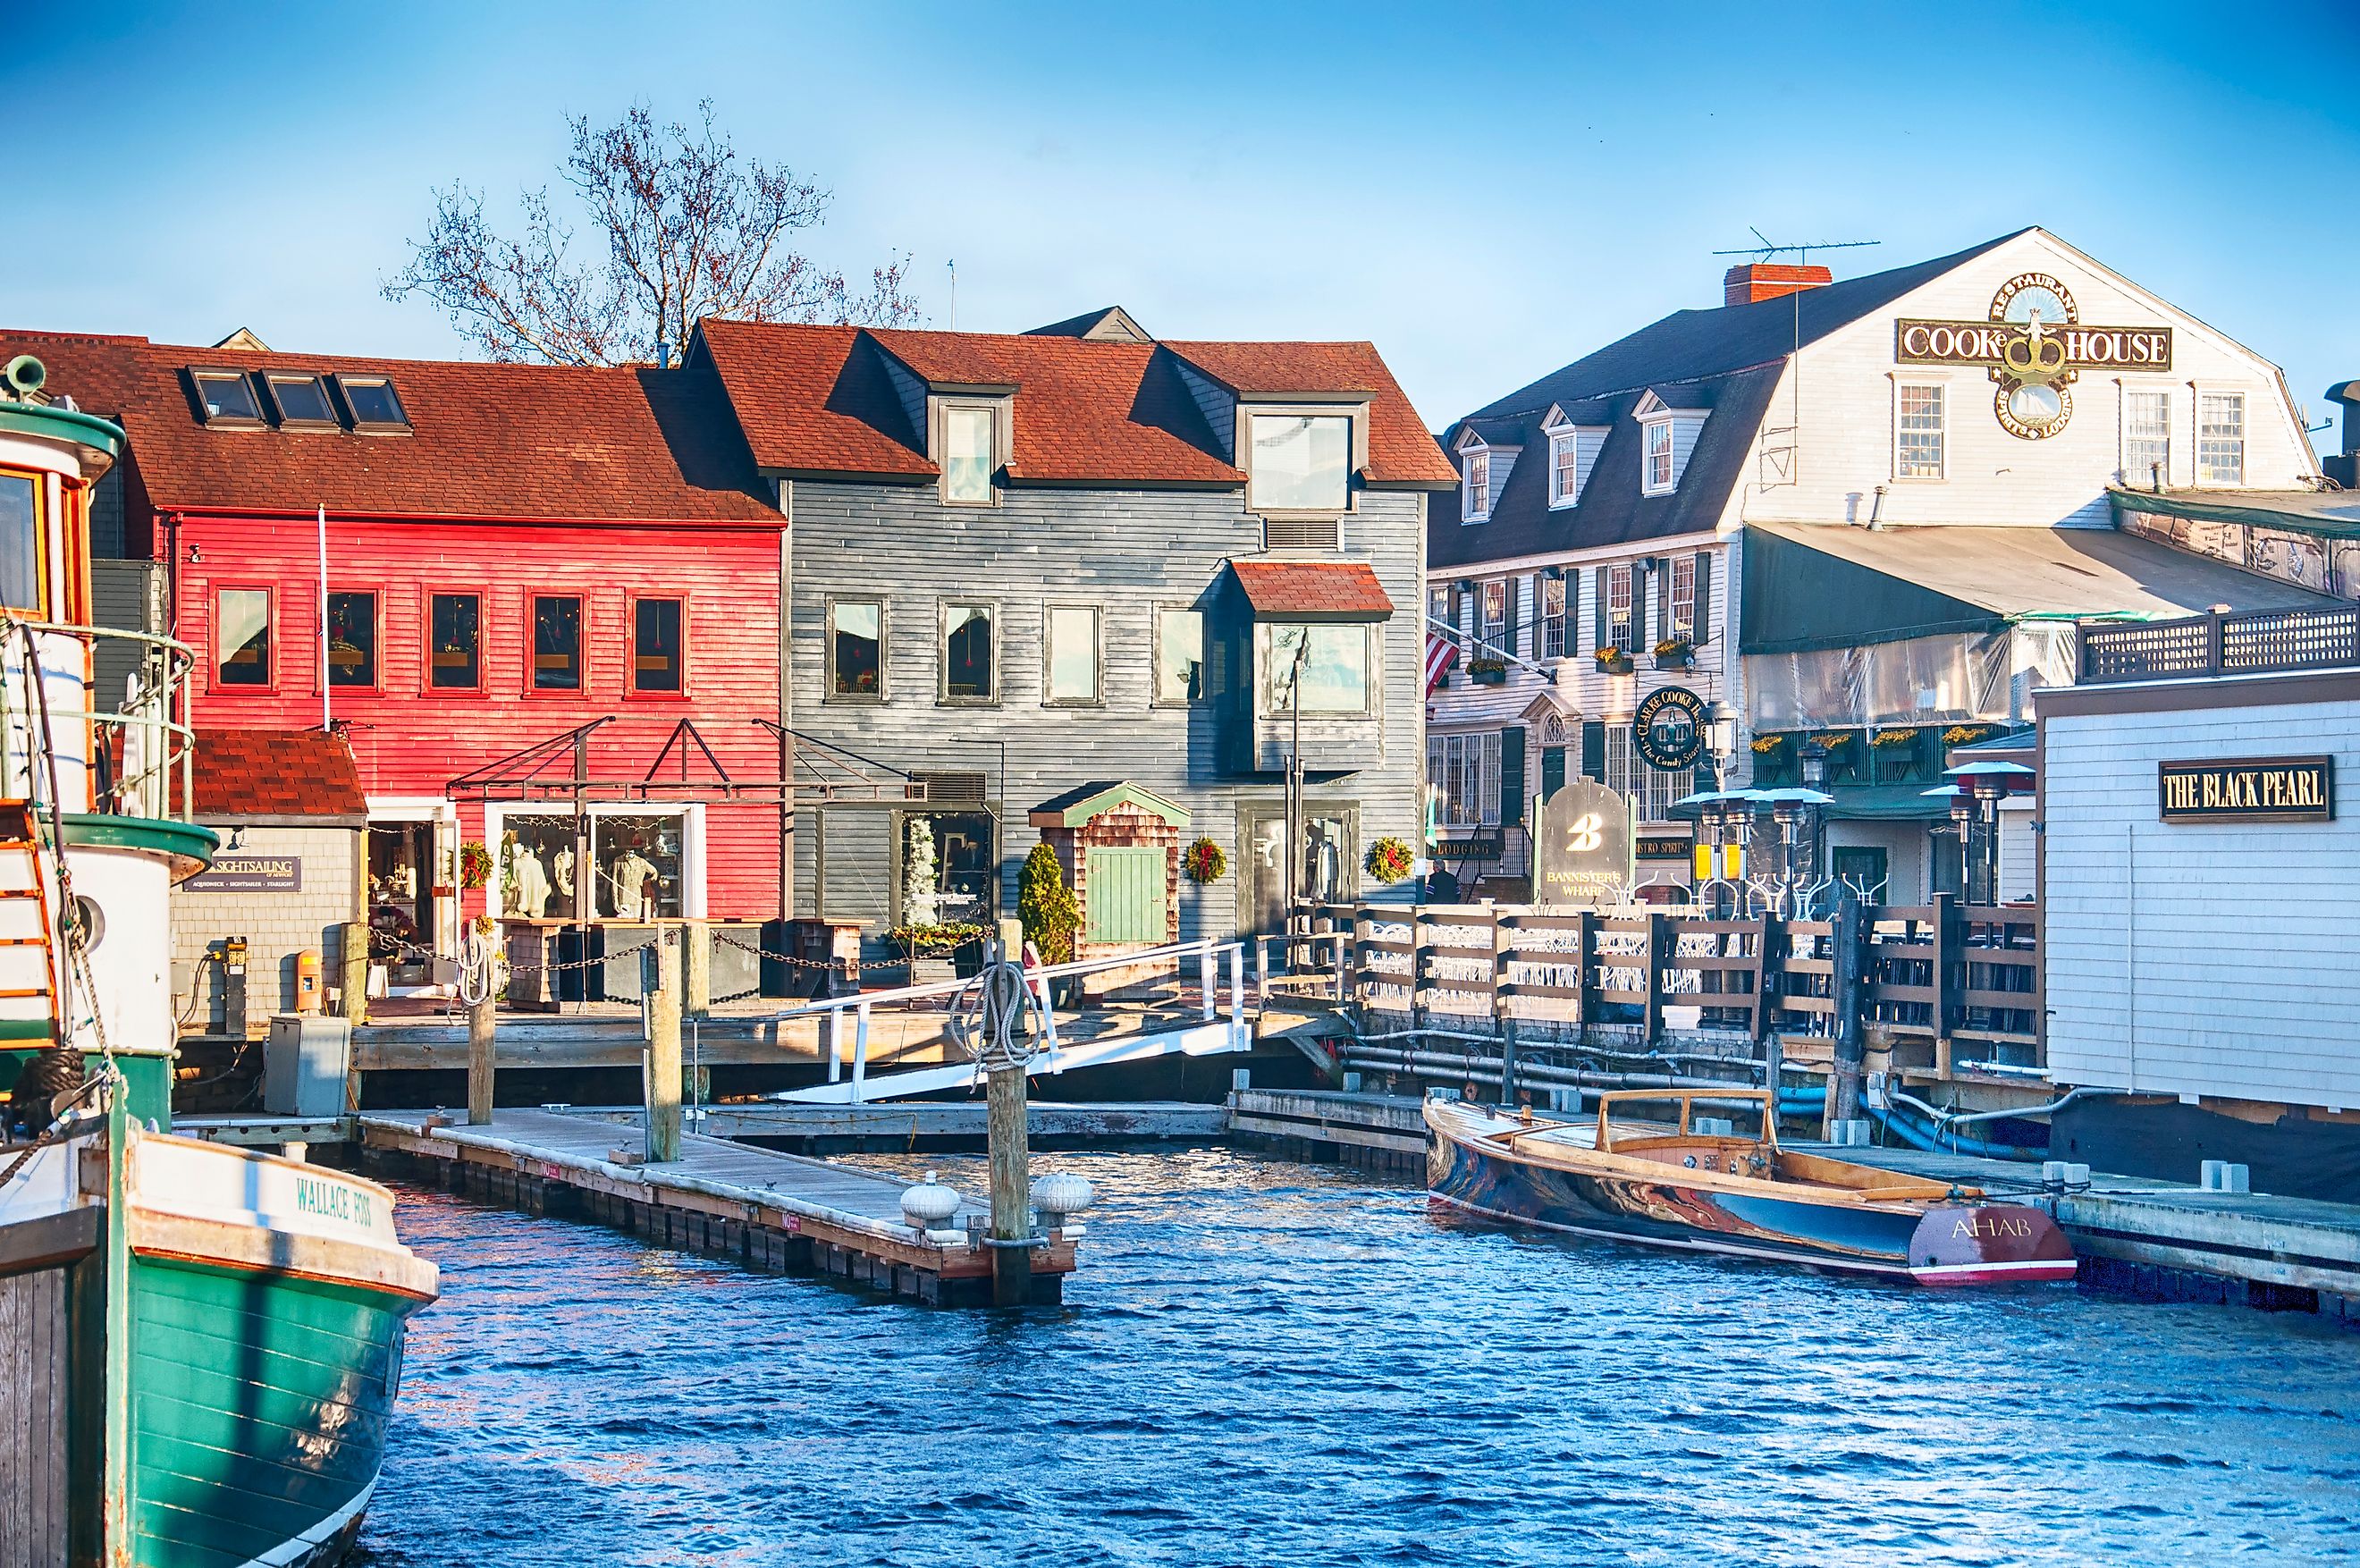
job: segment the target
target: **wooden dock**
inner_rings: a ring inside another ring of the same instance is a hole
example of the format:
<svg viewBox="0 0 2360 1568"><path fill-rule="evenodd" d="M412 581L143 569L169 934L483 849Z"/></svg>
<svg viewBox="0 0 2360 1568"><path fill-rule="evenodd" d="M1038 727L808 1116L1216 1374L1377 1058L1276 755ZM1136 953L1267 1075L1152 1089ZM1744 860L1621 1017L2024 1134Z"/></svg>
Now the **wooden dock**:
<svg viewBox="0 0 2360 1568"><path fill-rule="evenodd" d="M737 1101L705 1105L692 1112L694 1129L709 1136L789 1146L806 1154L985 1148L988 1108L981 1097L953 1101L901 1101L847 1104ZM1091 1146L1137 1141L1219 1142L1228 1132L1228 1113L1221 1103L1145 1102L1083 1103L1032 1102L1026 1107L1030 1148ZM637 1107L570 1107L567 1112L636 1128L643 1113Z"/></svg>
<svg viewBox="0 0 2360 1568"><path fill-rule="evenodd" d="M993 1250L982 1241L989 1210L971 1200L937 1227L920 1231L901 1215L905 1184L824 1161L698 1135L682 1136L679 1161L658 1166L629 1163L641 1145L639 1131L596 1115L542 1110L501 1110L487 1125L453 1124L446 1112L367 1113L357 1118L363 1166L416 1176L530 1212L585 1219L630 1231L661 1245L731 1258L770 1272L827 1275L912 1300L951 1306L989 1303ZM1065 1276L1074 1270L1080 1226L1069 1223L1032 1248L1032 1301L1058 1302Z"/></svg>

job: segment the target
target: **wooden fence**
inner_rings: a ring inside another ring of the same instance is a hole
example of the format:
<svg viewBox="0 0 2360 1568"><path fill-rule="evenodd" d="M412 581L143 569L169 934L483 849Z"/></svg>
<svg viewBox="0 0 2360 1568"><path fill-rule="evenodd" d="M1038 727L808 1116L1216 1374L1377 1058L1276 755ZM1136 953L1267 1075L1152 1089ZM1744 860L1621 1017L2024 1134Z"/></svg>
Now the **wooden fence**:
<svg viewBox="0 0 2360 1568"><path fill-rule="evenodd" d="M1364 1014L1407 1015L1411 1027L1513 1035L1524 1028L1579 1041L1599 1025L1654 1046L1672 1029L1777 1042L1787 1056L1819 1055L1852 1018L1910 1063L1950 1073L1954 1059L2043 1067L2039 910L2032 905L1971 906L1946 894L1928 905L1849 905L1835 920L1710 919L1674 907L1547 913L1483 906L1299 905L1291 927L1299 973L1306 956L1326 977L1333 995Z"/></svg>

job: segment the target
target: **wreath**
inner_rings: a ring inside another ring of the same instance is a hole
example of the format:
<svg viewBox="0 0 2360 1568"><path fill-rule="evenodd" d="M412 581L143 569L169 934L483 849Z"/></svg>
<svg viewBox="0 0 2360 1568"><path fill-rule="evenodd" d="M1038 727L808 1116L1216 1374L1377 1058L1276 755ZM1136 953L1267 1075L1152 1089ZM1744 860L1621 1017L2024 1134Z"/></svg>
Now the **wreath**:
<svg viewBox="0 0 2360 1568"><path fill-rule="evenodd" d="M487 885L494 868L492 856L486 846L479 841L467 841L462 845L459 860L460 879L463 886L469 889L482 889Z"/></svg>
<svg viewBox="0 0 2360 1568"><path fill-rule="evenodd" d="M1368 872L1380 883L1388 885L1400 883L1410 875L1414 867L1414 856L1410 845L1399 838L1387 837L1379 839L1371 847L1365 862Z"/></svg>
<svg viewBox="0 0 2360 1568"><path fill-rule="evenodd" d="M1219 844L1208 837L1200 837L1188 847L1182 858L1182 870L1194 883L1204 884L1218 881L1226 875L1228 865L1226 854Z"/></svg>

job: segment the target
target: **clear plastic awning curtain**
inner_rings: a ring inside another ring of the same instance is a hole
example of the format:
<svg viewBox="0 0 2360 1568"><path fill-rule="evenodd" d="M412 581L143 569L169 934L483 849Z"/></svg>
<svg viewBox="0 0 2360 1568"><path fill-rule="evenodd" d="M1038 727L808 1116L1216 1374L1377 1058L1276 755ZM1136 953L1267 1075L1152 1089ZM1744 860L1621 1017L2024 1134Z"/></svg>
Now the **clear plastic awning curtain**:
<svg viewBox="0 0 2360 1568"><path fill-rule="evenodd" d="M1849 648L1744 655L1743 669L1754 729L1762 731L1974 720L2028 720L2034 687L2072 681L2075 630L2070 622L2027 622L1993 631L1907 639Z"/></svg>

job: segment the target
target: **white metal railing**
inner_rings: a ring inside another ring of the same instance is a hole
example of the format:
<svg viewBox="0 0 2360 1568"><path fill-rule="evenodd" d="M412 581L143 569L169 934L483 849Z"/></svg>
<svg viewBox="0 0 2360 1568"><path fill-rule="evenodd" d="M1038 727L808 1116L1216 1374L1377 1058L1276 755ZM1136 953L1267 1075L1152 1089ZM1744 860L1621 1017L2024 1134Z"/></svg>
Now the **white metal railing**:
<svg viewBox="0 0 2360 1568"><path fill-rule="evenodd" d="M0 617L0 792L22 798L49 795L49 755L83 772L79 791L59 780L65 809L187 821L191 814L193 731L181 718L194 654L187 645L169 637L136 630ZM121 707L104 711L95 674L56 667L44 652L57 641L70 641L93 652L101 641L128 642L137 648L139 659ZM118 775L114 737L122 736ZM80 744L69 751L69 727Z"/></svg>
<svg viewBox="0 0 2360 1568"><path fill-rule="evenodd" d="M1165 963L1184 976L1194 959L1202 993L1197 1021L1118 1037L1126 1049L1160 1041L1164 1035L1187 1036L1174 1048L1246 1050L1251 1047L1251 1014L1245 974L1243 943L1204 938L1136 952L1028 969L1023 972L1040 1008L1044 1033L1043 1048L1032 1071L1055 1073L1075 1066L1096 1065L1083 1048L1093 1042L1061 1040L1056 1009L1051 1003L1050 981ZM753 1018L756 1024L781 1024L802 1018L825 1018L829 1085L844 1084L846 1091L826 1093L825 1099L864 1102L870 1097L869 1064L872 1016L880 1009L903 1013L929 1001L953 1004L972 982L965 979L817 1000ZM879 1081L896 1093L955 1087L972 1077L973 1064L962 1063L937 1069L900 1070ZM817 1091L790 1091L773 1099L814 1098ZM849 1049L846 1040L847 1014L851 1016Z"/></svg>

